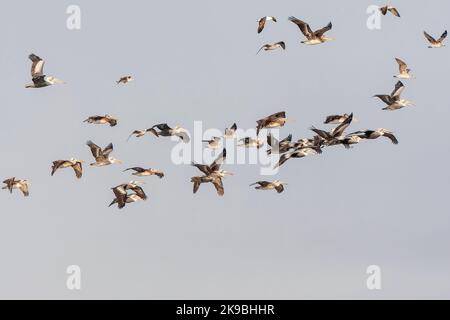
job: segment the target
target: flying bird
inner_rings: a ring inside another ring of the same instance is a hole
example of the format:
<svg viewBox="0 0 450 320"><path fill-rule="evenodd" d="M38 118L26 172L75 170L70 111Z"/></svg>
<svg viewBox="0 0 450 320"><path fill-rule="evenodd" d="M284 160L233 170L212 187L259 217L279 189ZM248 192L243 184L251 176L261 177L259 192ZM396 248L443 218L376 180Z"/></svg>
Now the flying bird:
<svg viewBox="0 0 450 320"><path fill-rule="evenodd" d="M190 140L189 136L186 130L178 125L173 128L172 128L165 123L161 124L158 124L147 130L148 131L153 133L156 137L163 136L167 137L170 136L176 136L182 140L183 142L188 143ZM158 129L159 131L155 130Z"/></svg>
<svg viewBox="0 0 450 320"><path fill-rule="evenodd" d="M380 128L376 130L367 130L354 132L348 135L351 136L357 136L362 139L376 139L383 136L389 139L390 139L393 144L398 144L398 140L392 132L388 130L383 128Z"/></svg>
<svg viewBox="0 0 450 320"><path fill-rule="evenodd" d="M256 54L260 54L259 53L261 50L268 51L274 50L280 48L284 50L286 49L286 47L285 42L282 41L271 44L266 44L261 47Z"/></svg>
<svg viewBox="0 0 450 320"><path fill-rule="evenodd" d="M132 76L123 76L125 77L121 77L118 81L115 82L118 84L127 84L127 83L132 81L134 80Z"/></svg>
<svg viewBox="0 0 450 320"><path fill-rule="evenodd" d="M324 34L328 31L332 29L332 24L331 22L326 26L320 29L313 32L308 24L299 19L296 18L292 16L290 18L289 16L289 21L295 23L306 38L308 40L304 41L300 41L303 43L309 45L314 45L323 43L328 41L335 40L332 38L326 37Z"/></svg>
<svg viewBox="0 0 450 320"><path fill-rule="evenodd" d="M424 34L426 38L430 43L431 45L427 48L439 48L445 46L443 43L444 40L447 36L447 31L446 29L439 39L435 39L430 35L426 32L424 30Z"/></svg>
<svg viewBox="0 0 450 320"><path fill-rule="evenodd" d="M14 189L18 189L22 192L25 197L29 197L29 182L26 180L17 180L13 177L2 181L6 185L1 189L6 189L10 191L11 194L13 190Z"/></svg>
<svg viewBox="0 0 450 320"><path fill-rule="evenodd" d="M331 131L327 131L315 128L316 127L311 127L310 129L314 132L321 138L322 138L327 145L331 145L335 144L344 133L344 132L348 127L351 123L353 119L353 113L351 113L344 121L335 128L334 127Z"/></svg>
<svg viewBox="0 0 450 320"><path fill-rule="evenodd" d="M29 58L32 62L31 70L32 82L34 82L25 86L27 88L40 88L49 86L55 84L62 84L66 82L51 76L47 76L43 74L44 60L34 54L29 54Z"/></svg>
<svg viewBox="0 0 450 320"><path fill-rule="evenodd" d="M226 128L225 131L224 138L226 139L230 139L234 138L237 128L237 126L235 122L230 128Z"/></svg>
<svg viewBox="0 0 450 320"><path fill-rule="evenodd" d="M400 97L404 87L403 83L399 80L396 84L394 89L390 95L384 94L373 95L375 96L373 97L377 97L384 102L387 106L381 110L387 110L391 111L400 109L404 107L413 106L414 106L414 103L410 101L403 99Z"/></svg>
<svg viewBox="0 0 450 320"><path fill-rule="evenodd" d="M256 147L258 149L262 147L264 143L264 141L257 138L246 137L239 140L239 141L243 143L237 146L248 148Z"/></svg>
<svg viewBox="0 0 450 320"><path fill-rule="evenodd" d="M95 158L95 163L91 163L90 165L93 166L102 167L100 166L105 166L117 163L119 164L123 163L122 161L110 156L110 154L113 150L113 144L111 143L103 149L102 149L97 145L91 141L88 141L86 144L88 145L94 158Z"/></svg>
<svg viewBox="0 0 450 320"><path fill-rule="evenodd" d="M255 189L260 190L270 190L274 189L278 192L276 193L282 193L284 190L284 185L286 185L288 184L279 180L276 180L272 182L264 181L258 181L249 185L252 186L257 185L255 188Z"/></svg>
<svg viewBox="0 0 450 320"><path fill-rule="evenodd" d="M209 165L204 165L192 163L192 165L198 168L204 175L202 176L196 176L191 178L191 182L193 183L193 193L196 193L202 183L212 183L216 189L219 196L224 196L224 189L222 179L223 178L229 175L233 175L233 173L221 169L221 165L222 165L226 158L226 149L224 148L220 155Z"/></svg>
<svg viewBox="0 0 450 320"><path fill-rule="evenodd" d="M164 177L164 173L162 171L150 168L145 169L141 167L134 167L124 170L124 172L125 172L130 170L135 171L131 174L137 176L150 176L155 175L159 177L160 179Z"/></svg>
<svg viewBox="0 0 450 320"><path fill-rule="evenodd" d="M53 161L51 176L53 176L58 169L68 168L71 167L74 171L77 178L80 179L82 176L82 164L84 161L73 158L69 159L71 160L59 160Z"/></svg>
<svg viewBox="0 0 450 320"><path fill-rule="evenodd" d="M104 116L91 116L82 122L86 122L92 124L108 124L112 127L116 126L117 124L117 119L107 114Z"/></svg>
<svg viewBox="0 0 450 320"><path fill-rule="evenodd" d="M202 142L206 142L207 143L209 148L213 149L217 149L220 145L221 143L221 137L217 137L215 136L208 140L202 140Z"/></svg>
<svg viewBox="0 0 450 320"><path fill-rule="evenodd" d="M397 9L394 7L386 5L387 6L380 7L379 9L383 15L386 15L388 11L393 15L397 17L400 17L400 15Z"/></svg>
<svg viewBox="0 0 450 320"><path fill-rule="evenodd" d="M399 58L395 58L396 62L397 61L399 68L399 74L394 76L395 77L401 79L411 79L412 77L411 72L410 74L411 69L409 69L406 63L400 59Z"/></svg>
<svg viewBox="0 0 450 320"><path fill-rule="evenodd" d="M284 111L283 111L271 115L259 120L257 120L257 132L256 134L258 135L260 130L264 128L272 128L281 127L285 124L287 120L286 115Z"/></svg>
<svg viewBox="0 0 450 320"><path fill-rule="evenodd" d="M276 18L272 16L264 16L258 20L258 31L257 29L258 34L262 32L265 26L266 22L270 21L277 22Z"/></svg>
<svg viewBox="0 0 450 320"><path fill-rule="evenodd" d="M118 204L118 208L121 209L128 203L131 203L139 201L146 200L147 196L143 189L138 185L142 182L132 181L129 183L122 184L113 188L112 189L115 196L115 199L110 203L109 207L115 204ZM128 194L128 192L130 190L135 193Z"/></svg>

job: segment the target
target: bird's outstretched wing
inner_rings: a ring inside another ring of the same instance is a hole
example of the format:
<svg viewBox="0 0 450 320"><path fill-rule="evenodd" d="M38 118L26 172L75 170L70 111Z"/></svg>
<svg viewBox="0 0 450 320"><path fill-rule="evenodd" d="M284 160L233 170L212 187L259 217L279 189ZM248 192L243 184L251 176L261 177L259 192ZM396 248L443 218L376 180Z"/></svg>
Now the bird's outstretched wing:
<svg viewBox="0 0 450 320"><path fill-rule="evenodd" d="M263 18L260 19L258 23L258 31L257 29L258 34L262 32L264 28L266 20L264 16Z"/></svg>
<svg viewBox="0 0 450 320"><path fill-rule="evenodd" d="M441 42L447 37L447 30L445 30L443 34L442 33L441 37L436 41Z"/></svg>
<svg viewBox="0 0 450 320"><path fill-rule="evenodd" d="M78 163L74 163L76 164L72 166L73 169L77 178L80 179L82 176L82 163L80 162L76 162Z"/></svg>
<svg viewBox="0 0 450 320"><path fill-rule="evenodd" d="M22 192L25 197L28 197L29 195L29 187L27 183L25 182L21 182L23 183L20 183L18 187L19 187L19 188Z"/></svg>
<svg viewBox="0 0 450 320"><path fill-rule="evenodd" d="M313 38L314 34L309 25L301 20L292 16L288 18L290 19L288 20L296 24L307 39L309 39Z"/></svg>
<svg viewBox="0 0 450 320"><path fill-rule="evenodd" d="M224 148L221 153L213 162L213 163L209 166L212 172L219 170L221 166L226 159L226 149Z"/></svg>
<svg viewBox="0 0 450 320"><path fill-rule="evenodd" d="M206 175L210 174L210 169L208 165L204 165L193 163L191 164L196 167L197 167L200 171Z"/></svg>
<svg viewBox="0 0 450 320"><path fill-rule="evenodd" d="M135 171L136 172L140 173L145 171L146 170L140 167L131 167L133 168L128 168L123 171L124 172L131 170Z"/></svg>
<svg viewBox="0 0 450 320"><path fill-rule="evenodd" d="M378 98L388 105L390 105L394 103L395 102L391 97L390 95L375 95L373 96Z"/></svg>
<svg viewBox="0 0 450 320"><path fill-rule="evenodd" d="M222 179L218 177L212 181L213 184L217 191L217 193L219 196L223 196L224 194L224 189L222 181Z"/></svg>
<svg viewBox="0 0 450 320"><path fill-rule="evenodd" d="M395 58L395 59L397 62L399 66L399 70L401 74L406 73L407 68L407 64L405 62L398 58Z"/></svg>
<svg viewBox="0 0 450 320"><path fill-rule="evenodd" d="M404 86L402 82L400 81L398 81L395 86L394 89L391 94L391 97L397 100L400 96L404 88Z"/></svg>
<svg viewBox="0 0 450 320"><path fill-rule="evenodd" d="M330 22L329 21L328 25L314 32L314 34L316 37L320 37L323 36L324 33L332 29L332 23Z"/></svg>
<svg viewBox="0 0 450 320"><path fill-rule="evenodd" d="M102 151L103 156L107 157L113 150L113 144L111 143L107 145Z"/></svg>
<svg viewBox="0 0 450 320"><path fill-rule="evenodd" d="M397 139L394 135L395 134L390 133L386 133L386 131L383 135L388 138L390 139L393 144L398 144L398 140Z"/></svg>
<svg viewBox="0 0 450 320"><path fill-rule="evenodd" d="M436 40L430 35L426 32L424 30L424 35L428 41L432 44L436 43Z"/></svg>
<svg viewBox="0 0 450 320"><path fill-rule="evenodd" d="M100 147L91 141L89 139L86 144L88 145L94 158L97 158L102 155L102 151Z"/></svg>
<svg viewBox="0 0 450 320"><path fill-rule="evenodd" d="M43 71L44 63L45 63L43 59L42 59L33 53L29 55L29 58L32 62L31 70L31 74L32 78L35 78L43 76Z"/></svg>

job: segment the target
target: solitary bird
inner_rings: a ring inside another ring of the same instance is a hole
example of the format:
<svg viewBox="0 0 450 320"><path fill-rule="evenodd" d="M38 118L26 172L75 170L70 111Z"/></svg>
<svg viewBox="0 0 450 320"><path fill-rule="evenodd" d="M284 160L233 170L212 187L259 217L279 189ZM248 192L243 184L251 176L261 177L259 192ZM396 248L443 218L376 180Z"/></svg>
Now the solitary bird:
<svg viewBox="0 0 450 320"><path fill-rule="evenodd" d="M387 107L386 107L381 110L387 110L391 111L400 109L404 107L413 106L414 106L414 103L410 101L403 99L400 97L404 87L403 83L399 80L396 84L394 89L390 95L382 94L374 95L374 97L378 97L381 100L386 104L387 104Z"/></svg>
<svg viewBox="0 0 450 320"><path fill-rule="evenodd" d="M386 5L387 6L380 7L379 9L383 15L386 15L388 11L393 15L397 17L400 17L400 15L397 9L394 7Z"/></svg>
<svg viewBox="0 0 450 320"><path fill-rule="evenodd" d="M29 196L29 182L26 180L17 180L13 177L2 181L6 185L1 189L6 189L10 191L11 194L13 190L14 189L18 189L22 192L25 197Z"/></svg>
<svg viewBox="0 0 450 320"><path fill-rule="evenodd" d="M284 185L286 185L288 184L279 180L276 180L272 182L264 181L258 181L249 185L252 186L257 185L255 188L255 189L260 190L270 190L274 189L278 192L276 193L282 193L284 190Z"/></svg>
<svg viewBox="0 0 450 320"><path fill-rule="evenodd" d="M215 136L208 140L202 140L202 142L206 142L207 143L209 148L213 149L217 149L220 145L221 143L221 137L217 137Z"/></svg>
<svg viewBox="0 0 450 320"><path fill-rule="evenodd" d="M118 84L127 84L127 83L132 81L134 80L132 76L123 76L125 77L121 77L118 81L115 82Z"/></svg>
<svg viewBox="0 0 450 320"><path fill-rule="evenodd" d="M260 130L264 128L272 128L281 127L285 124L287 120L286 116L285 111L283 111L271 115L259 120L257 120L257 125L256 130L257 128L257 132L256 134L258 135Z"/></svg>
<svg viewBox="0 0 450 320"><path fill-rule="evenodd" d="M357 136L362 139L376 139L383 136L389 139L390 139L393 144L398 144L398 140L392 132L388 130L383 128L380 128L376 130L367 130L354 132L348 135L351 136Z"/></svg>
<svg viewBox="0 0 450 320"><path fill-rule="evenodd" d="M95 159L95 163L91 163L90 165L99 167L101 166L105 166L117 163L119 164L123 163L122 161L110 156L110 154L113 150L113 144L111 143L103 149L102 149L97 145L91 141L88 141L87 144L89 147L93 156Z"/></svg>
<svg viewBox="0 0 450 320"><path fill-rule="evenodd" d="M91 116L82 122L86 122L92 124L108 124L112 127L116 126L117 124L117 119L107 114L103 116Z"/></svg>
<svg viewBox="0 0 450 320"><path fill-rule="evenodd" d="M67 168L71 167L74 171L77 178L80 179L82 176L82 164L84 161L73 158L69 159L71 160L59 160L53 161L51 176L53 176L55 172L59 169Z"/></svg>
<svg viewBox="0 0 450 320"><path fill-rule="evenodd" d="M135 171L131 174L137 176L150 176L155 175L159 177L160 179L164 177L164 173L162 171L150 168L145 169L141 167L134 167L124 170L124 172L125 172L130 170Z"/></svg>
<svg viewBox="0 0 450 320"><path fill-rule="evenodd" d="M332 29L332 24L331 22L326 26L320 29L313 32L308 24L299 19L296 18L292 16L290 18L289 16L289 21L295 23L306 38L308 40L304 41L300 41L303 43L309 45L314 45L323 43L328 41L335 40L332 38L326 37L324 34L328 31Z"/></svg>
<svg viewBox="0 0 450 320"><path fill-rule="evenodd" d="M276 18L272 16L264 16L258 20L258 31L257 29L258 34L262 32L265 26L266 22L270 21L277 22Z"/></svg>
<svg viewBox="0 0 450 320"><path fill-rule="evenodd" d="M284 50L286 49L286 47L285 42L282 41L271 44L266 44L261 47L256 54L258 54L261 50L268 51L274 50L280 48Z"/></svg>
<svg viewBox="0 0 450 320"><path fill-rule="evenodd" d="M143 189L139 186L140 182L136 181L132 181L129 183L122 184L113 188L112 189L115 196L115 199L110 203L109 207L117 203L119 209L122 209L127 203L131 203L147 199L147 196ZM127 190L131 190L133 193L129 194Z"/></svg>
<svg viewBox="0 0 450 320"><path fill-rule="evenodd" d="M400 59L399 58L395 58L396 62L397 61L399 68L399 74L394 76L395 77L401 79L411 79L412 77L411 72L410 74L411 69L409 69L406 63Z"/></svg>
<svg viewBox="0 0 450 320"><path fill-rule="evenodd" d="M178 125L173 128L172 128L165 123L161 123L163 124L158 124L147 130L148 131L153 133L156 137L163 136L167 137L170 136L176 136L182 140L183 142L188 143L190 140L189 136L186 130Z"/></svg>
<svg viewBox="0 0 450 320"><path fill-rule="evenodd" d="M29 58L32 62L31 70L31 74L33 83L29 84L24 87L29 88L40 88L49 86L55 84L62 84L65 82L52 76L47 76L43 74L44 60L34 54L29 54Z"/></svg>
<svg viewBox="0 0 450 320"><path fill-rule="evenodd" d="M224 196L224 189L222 179L223 178L229 175L233 175L233 173L221 169L221 165L222 165L226 158L226 149L224 148L221 154L209 165L204 165L192 163L192 165L198 168L204 175L202 176L196 176L191 178L191 182L193 183L193 193L196 193L202 183L212 183L216 189L219 196Z"/></svg>
<svg viewBox="0 0 450 320"><path fill-rule="evenodd" d="M225 139L229 139L234 138L236 130L237 130L237 126L235 122L230 128L226 128L225 131L224 137Z"/></svg>
<svg viewBox="0 0 450 320"><path fill-rule="evenodd" d="M439 39L437 39L437 40L430 35L428 33L424 31L424 34L426 38L430 43L431 45L427 48L439 48L445 46L443 43L444 40L447 36L447 31L446 29Z"/></svg>

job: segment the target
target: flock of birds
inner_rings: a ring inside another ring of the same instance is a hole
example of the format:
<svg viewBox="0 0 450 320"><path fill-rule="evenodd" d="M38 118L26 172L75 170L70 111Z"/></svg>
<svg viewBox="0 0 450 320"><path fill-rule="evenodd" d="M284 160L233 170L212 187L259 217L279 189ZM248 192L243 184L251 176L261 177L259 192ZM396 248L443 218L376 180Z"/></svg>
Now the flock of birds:
<svg viewBox="0 0 450 320"><path fill-rule="evenodd" d="M364 130L345 133L349 126L358 119L353 118L353 113L331 115L326 117L324 124L336 126L330 130L324 130L313 127L309 128L315 134L309 138L302 138L294 141L291 134L279 141L270 133L270 129L283 127L288 120L285 111L281 111L256 121L256 138L246 137L240 140L242 147L253 148L261 148L266 142L268 155L277 154L279 159L275 167L279 167L292 158L302 158L307 156L321 154L326 147L341 145L348 149L354 145L367 140L373 140L382 137L388 138L394 145L399 143L392 131L382 128L371 130ZM225 147L219 155L210 165L191 163L203 174L190 178L193 185L193 193L197 192L202 183L212 183L220 196L224 195L223 178L233 174L221 168L227 154ZM117 204L118 208L122 208L129 203L146 200L147 196L141 185L142 181L131 181L112 188L114 198L110 206ZM188 131L180 126L170 127L166 122L147 129L133 131L128 138L135 137L142 137L148 133L158 137L177 137L187 144L190 140ZM34 54L30 54L32 83L25 88L41 88L56 84L61 84L65 81L43 74L44 60ZM333 28L331 22L324 27L315 31L311 29L309 25L301 20L292 16L287 19L297 25L306 39L302 43L308 45L316 45L321 44L334 39L324 35ZM413 102L400 98L405 86L399 79L393 90L390 94L379 94L373 95L387 105L382 109L392 111L414 105ZM113 149L112 142L103 149L90 140L87 144L95 161L89 165L99 167L123 162L111 156ZM53 162L51 170L52 177L59 169L73 168L76 178L82 178L84 161L74 158L67 160L57 160ZM221 146L222 139L234 139L238 127L235 123L224 131L223 136L204 140L208 148L216 149ZM4 187L12 193L13 189L19 189L25 197L29 195L29 182L13 177L3 181ZM250 185L259 190L275 190L279 193L283 192L286 183L279 180L272 181L258 181ZM162 171L152 168L132 167L123 171L133 171L132 175L140 177L155 176L161 178L165 177ZM88 117L84 122L91 124L108 125L112 127L117 125L119 120L109 115L99 116ZM395 57L400 72L395 77L402 80L414 78L405 62ZM446 30L437 40L424 31L424 35L430 44L428 48L441 48L447 35ZM258 34L264 30L268 22L278 22L274 16L265 16L258 20ZM286 49L285 42L281 41L273 44L266 44L259 49L258 53L262 50ZM389 12L394 16L400 17L400 13L396 8L389 6L384 6L379 9L384 16ZM126 84L134 80L132 76L125 76L118 79L117 84ZM259 139L259 131L267 128L269 132L266 139Z"/></svg>

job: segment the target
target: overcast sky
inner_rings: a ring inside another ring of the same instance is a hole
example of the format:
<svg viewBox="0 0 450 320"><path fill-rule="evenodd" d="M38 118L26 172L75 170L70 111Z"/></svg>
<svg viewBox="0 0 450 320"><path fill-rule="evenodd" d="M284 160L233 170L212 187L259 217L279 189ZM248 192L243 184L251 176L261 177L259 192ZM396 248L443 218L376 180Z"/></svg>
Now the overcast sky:
<svg viewBox="0 0 450 320"><path fill-rule="evenodd" d="M31 180L30 197L0 192L0 298L41 298L82 299L101 298L176 299L220 298L271 299L334 298L450 298L450 219L447 204L449 175L448 119L450 115L447 78L450 68L448 48L428 49L423 30L437 37L448 27L449 1L392 1L402 15L400 19L390 15L383 17L381 31L366 28L367 6L384 2L359 0L335 1L158 1L44 1L34 2L19 0L3 3L0 20L2 35L0 93L2 114L0 118L1 178L14 177ZM295 120L281 129L282 137L292 133L295 139L311 136L310 125L321 127L325 115L352 111L359 120L349 130L388 128L398 136L399 146L383 138L362 143L349 150L339 147L325 149L323 155L287 161L276 177L261 177L258 165L225 165L235 175L224 180L225 197L218 197L212 185L203 185L195 196L189 178L199 173L194 167L172 164L170 156L174 141L149 136L125 142L131 131L165 122L192 130L195 120L203 120L203 127L223 129L235 122L241 127L252 128L257 119L282 110ZM166 178L145 177L148 201L127 206L124 210L107 207L112 199L111 188L132 178L121 170L135 165L165 170ZM91 153L85 143L89 138L103 147L113 141L114 155L126 163L102 168L85 167L84 177L77 181L69 168L50 176L51 161L76 157L92 163ZM396 56L408 63L418 79L405 81L404 97L415 102L417 106L393 112L380 111L384 104L371 96L392 91L397 71ZM66 80L67 84L36 90L23 88L30 78L28 54L33 52L46 60L45 73ZM327 34L337 40L320 46L304 46L298 28L286 19L291 15L309 22L313 30L332 22L334 28ZM248 186L256 180L277 178L290 182L284 193L257 191ZM81 266L82 290L72 292L66 288L66 268L71 264ZM366 267L378 264L382 273L382 290L373 291L366 289ZM117 116L120 124L113 128L82 123L88 116L107 113ZM66 29L66 7L77 3L81 9L81 30ZM285 40L287 50L255 53L262 44ZM269 14L279 18L258 35L256 19ZM137 81L123 86L116 85L115 80L130 73Z"/></svg>

